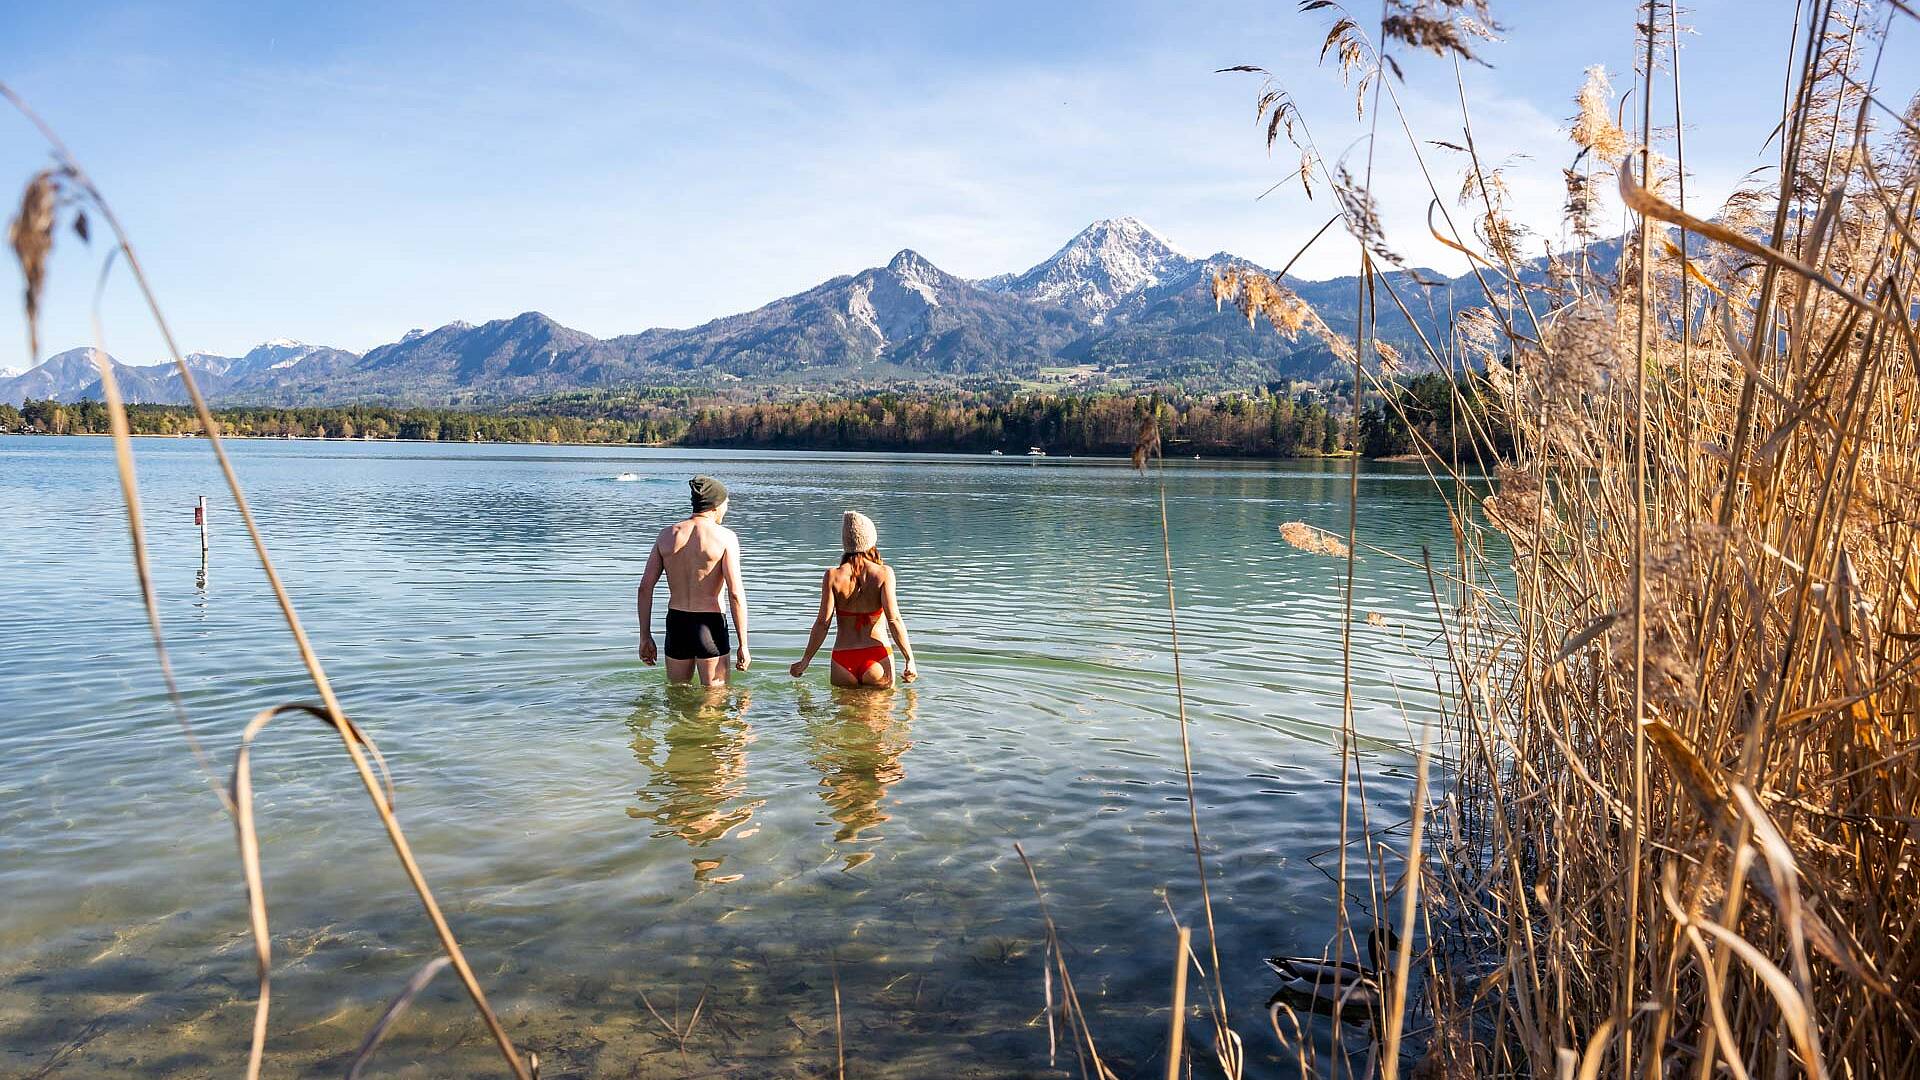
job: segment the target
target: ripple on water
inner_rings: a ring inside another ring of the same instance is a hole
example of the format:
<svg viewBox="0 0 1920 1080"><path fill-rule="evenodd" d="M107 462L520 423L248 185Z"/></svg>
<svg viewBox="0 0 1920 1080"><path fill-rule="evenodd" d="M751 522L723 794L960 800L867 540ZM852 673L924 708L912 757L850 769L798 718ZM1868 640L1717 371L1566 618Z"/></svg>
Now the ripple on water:
<svg viewBox="0 0 1920 1080"><path fill-rule="evenodd" d="M646 1006L684 1016L706 995L689 1060L794 1076L830 1060L834 955L851 1033L875 1073L996 1076L1044 1066L1037 909L1013 842L1031 853L1108 1053L1133 1068L1151 1063L1164 1025L1166 902L1189 921L1197 914L1153 482L1112 464L250 441L233 450L289 586L348 709L379 743L395 773L398 816L510 1027L560 1069L588 1075L677 1075L686 1068ZM30 1071L78 1039L60 1075L226 1075L244 1053L252 977L230 827L183 746L155 674L129 567L108 446L101 440L0 438L0 502L36 511L0 519L0 562L24 568L0 594L0 744L12 764L0 786L0 1046ZM1310 465L1207 466L1167 470L1192 749L1228 992L1260 1076L1280 1066L1259 1032L1267 985L1255 958L1278 948L1316 949L1327 934L1336 838L1344 564L1294 552L1275 531L1287 519L1342 526L1346 481ZM254 773L278 956L273 1051L280 1071L334 1065L433 945L332 733L291 717L261 736ZM180 686L219 771L254 710L311 695L198 441L143 440L139 448L157 586ZM756 666L724 694L672 693L634 662L633 588L653 530L677 513L692 471L721 474L732 489L754 613ZM846 507L875 517L926 677L896 694L851 693L788 678ZM1405 816L1407 718L1431 708L1431 603L1418 568L1364 553L1356 578L1355 720L1383 776L1368 788L1383 824ZM382 1059L409 1076L489 1067L450 980L423 995ZM1367 476L1361 518L1373 542L1418 561L1421 542L1448 543L1444 513L1402 474ZM204 492L214 504L214 551L204 588L189 507Z"/></svg>

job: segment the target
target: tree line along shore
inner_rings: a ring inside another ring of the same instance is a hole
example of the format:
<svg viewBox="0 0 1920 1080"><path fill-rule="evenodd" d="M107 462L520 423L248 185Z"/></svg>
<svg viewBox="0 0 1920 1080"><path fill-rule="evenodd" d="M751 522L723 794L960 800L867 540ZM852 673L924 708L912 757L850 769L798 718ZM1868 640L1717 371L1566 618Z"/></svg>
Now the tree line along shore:
<svg viewBox="0 0 1920 1080"><path fill-rule="evenodd" d="M1393 384L1388 399L1369 405L1353 430L1349 386L1259 390L1188 397L1175 394L905 394L893 392L752 402L647 396L565 398L480 410L376 405L223 407L213 410L223 432L237 436L553 444L603 444L729 448L988 453L1039 447L1052 454L1124 456L1132 452L1147 417L1158 413L1161 439L1168 452L1220 457L1307 458L1359 449L1369 457L1392 457L1429 450L1499 455L1507 442L1481 403L1474 381L1429 374ZM100 401L28 400L18 407L0 402L0 433L95 434L109 431L109 412ZM139 404L127 408L131 430L138 435L197 435L201 424L188 406Z"/></svg>

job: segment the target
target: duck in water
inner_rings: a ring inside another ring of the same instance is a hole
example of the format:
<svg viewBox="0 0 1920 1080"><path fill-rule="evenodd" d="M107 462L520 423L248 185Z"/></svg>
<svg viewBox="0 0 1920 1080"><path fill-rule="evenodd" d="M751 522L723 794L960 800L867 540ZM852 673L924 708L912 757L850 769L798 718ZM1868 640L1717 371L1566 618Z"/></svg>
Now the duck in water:
<svg viewBox="0 0 1920 1080"><path fill-rule="evenodd" d="M1333 960L1325 956L1278 956L1265 958L1265 963L1282 978L1282 985L1269 1002L1270 1013L1283 1003L1302 1006L1314 1012L1331 1015L1337 1013L1343 1018L1364 1018L1377 1015L1382 1001L1380 972L1383 965L1399 949L1399 938L1389 926L1377 925L1367 938L1368 963L1362 964L1356 959Z"/></svg>

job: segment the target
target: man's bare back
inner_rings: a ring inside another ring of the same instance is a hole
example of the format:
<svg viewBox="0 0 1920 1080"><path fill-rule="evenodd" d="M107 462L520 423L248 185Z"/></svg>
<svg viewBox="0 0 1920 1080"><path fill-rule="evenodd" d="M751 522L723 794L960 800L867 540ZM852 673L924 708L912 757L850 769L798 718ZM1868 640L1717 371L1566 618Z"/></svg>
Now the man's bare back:
<svg viewBox="0 0 1920 1080"><path fill-rule="evenodd" d="M698 515L663 529L656 542L655 551L662 561L669 588L670 607L678 610L718 612L722 610L721 600L727 584L723 566L731 553L738 551L738 535L704 515Z"/></svg>
<svg viewBox="0 0 1920 1080"><path fill-rule="evenodd" d="M664 575L670 590L665 632L668 680L685 683L697 674L704 685L727 681L726 656L730 647L720 599L727 596L739 642L735 667L744 671L749 667L748 612L740 570L739 538L722 524L728 509L725 486L705 476L692 480L693 515L661 531L650 552L637 597L641 633L639 657L648 665L656 664L659 652L652 634L653 597L658 580Z"/></svg>

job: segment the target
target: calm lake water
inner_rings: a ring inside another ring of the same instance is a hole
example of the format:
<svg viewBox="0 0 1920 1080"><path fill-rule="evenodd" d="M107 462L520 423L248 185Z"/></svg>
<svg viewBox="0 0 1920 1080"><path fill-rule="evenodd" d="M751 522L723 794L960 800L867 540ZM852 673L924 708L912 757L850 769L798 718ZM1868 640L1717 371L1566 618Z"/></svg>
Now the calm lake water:
<svg viewBox="0 0 1920 1080"><path fill-rule="evenodd" d="M558 1076L825 1076L834 1067L833 972L839 973L852 1075L1065 1075L1048 1064L1039 912L1013 843L1034 857L1097 1038L1124 1077L1154 1069L1165 1038L1174 939L1166 906L1201 927L1175 716L1155 481L1106 461L255 441L231 449L271 548L345 705L393 768L398 815L507 1027ZM244 1066L255 978L233 833L167 709L135 588L108 440L3 437L0 456L0 1075L232 1076ZM1250 1050L1250 1076L1289 1074L1264 1012L1274 982L1260 956L1322 949L1333 923L1343 562L1292 550L1276 532L1289 519L1345 530L1344 464L1176 462L1166 471L1196 774L1230 1015ZM269 1075L336 1074L388 999L435 944L336 737L316 722L287 717L260 737L254 773L276 950ZM224 780L243 724L259 708L313 697L205 444L150 438L137 445L162 610L188 706ZM687 476L705 470L730 485L753 613L755 665L720 699L671 692L635 659L634 590L654 531L683 513ZM1359 562L1355 671L1373 814L1383 826L1406 817L1416 734L1433 709L1431 602L1419 570L1371 553ZM894 693L831 690L824 668L790 679L846 507L874 517L920 657L921 682ZM450 973L420 998L376 1061L385 1077L503 1074ZM1361 482L1363 540L1412 557L1451 552L1444 508L1418 469L1369 467ZM211 568L202 588L192 502L204 492L213 506Z"/></svg>

